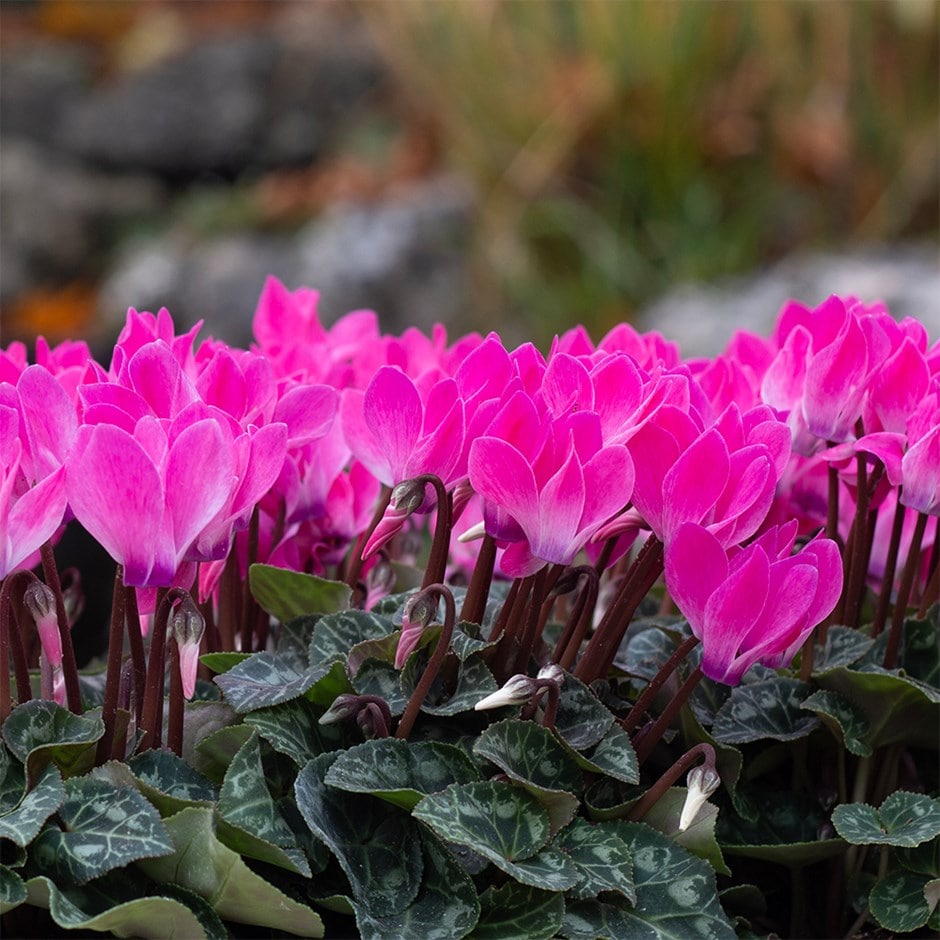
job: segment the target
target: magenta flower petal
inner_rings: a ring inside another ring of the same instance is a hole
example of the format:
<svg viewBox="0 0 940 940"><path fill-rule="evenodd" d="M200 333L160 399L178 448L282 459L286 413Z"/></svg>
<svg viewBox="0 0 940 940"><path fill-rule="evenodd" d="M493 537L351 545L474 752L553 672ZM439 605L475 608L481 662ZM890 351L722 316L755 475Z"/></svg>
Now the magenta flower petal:
<svg viewBox="0 0 940 940"><path fill-rule="evenodd" d="M506 441L492 437L483 437L473 442L470 451L468 465L470 482L476 492L485 500L491 501L512 516L526 534L539 531L540 517L538 490L532 469L520 452Z"/></svg>
<svg viewBox="0 0 940 940"><path fill-rule="evenodd" d="M728 481L730 463L727 445L717 429L711 428L703 433L676 461L665 477L663 484L663 518L662 525L665 542L679 526L685 521L701 522L722 494Z"/></svg>
<svg viewBox="0 0 940 940"><path fill-rule="evenodd" d="M318 439L326 435L332 426L338 408L339 398L335 389L325 385L304 386L290 388L277 403L272 420L286 424L289 435L289 446L295 447Z"/></svg>
<svg viewBox="0 0 940 940"><path fill-rule="evenodd" d="M903 505L928 515L940 516L940 423L909 447L902 460L903 488L900 499Z"/></svg>
<svg viewBox="0 0 940 940"><path fill-rule="evenodd" d="M18 468L18 450L14 450L13 459L6 479L0 476L0 561L0 580L21 564L45 542L51 538L62 523L66 508L65 467L61 467L24 492L18 499L12 501L12 492Z"/></svg>
<svg viewBox="0 0 940 940"><path fill-rule="evenodd" d="M171 535L163 528L164 490L158 471L137 441L123 429L108 425L80 428L67 468L66 481L69 503L77 519L117 562L124 566L126 585L148 586L151 571L156 568L173 573L175 564Z"/></svg>
<svg viewBox="0 0 940 940"><path fill-rule="evenodd" d="M554 563L569 564L580 545L574 544L584 511L585 497L585 486L583 472L573 446L566 460L544 486L539 498L540 521L537 532L526 532L533 553L544 560Z"/></svg>
<svg viewBox="0 0 940 940"><path fill-rule="evenodd" d="M705 620L705 610L709 599L728 576L729 567L725 552L716 538L703 526L689 522L680 526L666 547L664 564L666 584L670 594L688 620L693 633L702 640L702 630Z"/></svg>

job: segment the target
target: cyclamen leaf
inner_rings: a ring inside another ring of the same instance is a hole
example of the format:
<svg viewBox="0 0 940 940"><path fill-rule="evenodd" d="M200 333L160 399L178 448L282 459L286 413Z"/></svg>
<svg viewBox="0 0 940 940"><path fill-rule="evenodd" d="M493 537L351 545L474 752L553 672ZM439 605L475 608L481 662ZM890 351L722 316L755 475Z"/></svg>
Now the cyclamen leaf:
<svg viewBox="0 0 940 940"><path fill-rule="evenodd" d="M201 739L194 750L193 767L211 780L221 783L230 764L247 739L256 732L248 723L223 727Z"/></svg>
<svg viewBox="0 0 940 940"><path fill-rule="evenodd" d="M641 823L608 823L628 845L632 854L637 898L635 916L652 927L657 938L683 940L692 937L733 937L736 932L717 899L715 873L707 862L693 856L666 836ZM627 933L632 937L640 934Z"/></svg>
<svg viewBox="0 0 940 940"><path fill-rule="evenodd" d="M329 614L344 610L349 606L352 591L345 583L327 580L317 576L261 564L253 564L249 569L249 584L253 597L263 609L283 623L296 617L309 614Z"/></svg>
<svg viewBox="0 0 940 940"><path fill-rule="evenodd" d="M16 707L3 724L3 737L11 752L26 766L28 778L34 779L49 762L55 763L65 776L81 774L94 764L94 746L104 733L104 725L100 718L79 716L50 701L33 699Z"/></svg>
<svg viewBox="0 0 940 940"><path fill-rule="evenodd" d="M595 897L603 891L614 891L629 899L631 903L636 904L636 891L633 879L633 865L629 847L616 833L599 824L592 824L583 819L577 819L560 834L553 844L564 851L574 862L581 880L568 892L573 898L586 899Z"/></svg>
<svg viewBox="0 0 940 940"><path fill-rule="evenodd" d="M415 900L402 912L382 918L373 917L362 905L355 904L357 925L363 940L382 940L393 937L419 937L423 940L460 940L476 925L480 911L480 904L474 884L461 869L452 856L432 835L421 833L424 856L424 872L419 892Z"/></svg>
<svg viewBox="0 0 940 940"><path fill-rule="evenodd" d="M374 613L356 610L345 610L340 613L334 613L321 617L315 626L309 649L309 660L312 667L332 660L337 657L345 658L351 649L357 644L366 640L382 638L394 632L396 628L391 619Z"/></svg>
<svg viewBox="0 0 940 940"><path fill-rule="evenodd" d="M510 719L492 725L483 732L474 746L474 753L499 767L513 780L518 782L536 797L549 814L552 835L569 823L577 812L579 801L575 794L583 789L582 775L578 767L554 737L550 731L530 721Z"/></svg>
<svg viewBox="0 0 940 940"><path fill-rule="evenodd" d="M826 726L846 749L857 756L870 756L873 752L871 747L864 739L870 731L870 724L863 712L836 692L825 690L821 690L814 693L802 703L801 709L816 712Z"/></svg>
<svg viewBox="0 0 940 940"><path fill-rule="evenodd" d="M630 737L618 724L614 722L605 735L592 750L588 750L586 754L577 754L576 760L582 768L598 772L629 784L637 784L639 780L639 764Z"/></svg>
<svg viewBox="0 0 940 940"><path fill-rule="evenodd" d="M218 796L216 789L200 774L184 761L170 751L151 749L135 756L128 763L133 774L149 791L158 793L182 802L215 802ZM150 792L143 795L150 797Z"/></svg>
<svg viewBox="0 0 940 940"><path fill-rule="evenodd" d="M181 811L165 822L172 841L171 856L143 861L138 864L153 881L160 883L176 883L206 899L223 919L316 938L323 936L323 925L318 915L305 905L293 900L248 868L238 853L225 846L216 836L212 810L192 806Z"/></svg>
<svg viewBox="0 0 940 940"><path fill-rule="evenodd" d="M559 892L543 890L514 882L508 882L498 888L489 887L480 897L481 913L472 935L473 940L549 940L556 935L561 926L565 910L564 896Z"/></svg>
<svg viewBox="0 0 940 940"><path fill-rule="evenodd" d="M278 751L290 757L298 766L302 766L321 753L337 748L342 739L342 730L335 726L319 725L318 720L323 711L305 698L299 698L268 708L257 710L246 716L245 724L253 728Z"/></svg>
<svg viewBox="0 0 940 940"><path fill-rule="evenodd" d="M29 845L37 836L48 818L59 809L67 796L59 769L53 765L48 765L42 773L34 786L24 794L16 807L0 816L0 838L7 838L23 848Z"/></svg>
<svg viewBox="0 0 940 940"><path fill-rule="evenodd" d="M561 936L574 940L621 940L626 937L632 940L659 940L663 935L653 926L638 917L626 901L617 899L609 901L587 900L570 902L565 906L563 923L559 932Z"/></svg>
<svg viewBox="0 0 940 940"><path fill-rule="evenodd" d="M711 733L718 742L734 744L745 743L768 738L783 741L795 740L806 736L818 726L820 720L801 711L802 704L810 696L810 686L797 680L784 677L776 677L747 685L742 685L733 689L730 697L717 714Z"/></svg>
<svg viewBox="0 0 940 940"><path fill-rule="evenodd" d="M169 936L218 940L225 935L218 917L207 904L197 910L195 903L183 901L179 890L170 886L166 893L178 896L148 896L123 901L102 911L87 912L78 906L83 896L78 892L60 889L52 880L42 876L32 878L26 883L30 904L48 909L55 923L65 929L112 933L118 936L160 939Z"/></svg>
<svg viewBox="0 0 940 940"><path fill-rule="evenodd" d="M936 749L936 730L940 716L940 691L910 678L883 669L879 666L866 666L864 671L839 667L818 677L816 681L819 686L839 693L866 716L871 728L866 742L876 749L896 742Z"/></svg>
<svg viewBox="0 0 940 940"><path fill-rule="evenodd" d="M932 907L928 903L925 893L929 881L927 877L904 871L896 871L887 876L874 885L869 896L869 905L871 913L882 927L892 932L909 933L925 925L930 917Z"/></svg>
<svg viewBox="0 0 940 940"><path fill-rule="evenodd" d="M89 778L77 778L66 782L66 799L58 811L58 817L66 828L62 830L52 827L45 829L34 842L34 857L43 870L61 872L74 883L81 884L119 867L124 867L136 861L167 855L173 851L173 845L156 809L137 791L126 787L116 788L102 781Z"/></svg>
<svg viewBox="0 0 940 940"><path fill-rule="evenodd" d="M352 797L344 791L328 785L324 778L338 755L324 754L308 763L299 773L295 785L296 804L312 833L326 844L334 854L350 882L355 904L374 918L384 918L399 914L415 901L420 889L424 866L417 826L408 815L383 801L365 796Z"/></svg>
<svg viewBox="0 0 940 940"><path fill-rule="evenodd" d="M351 681L356 693L361 694L375 695L385 699L389 706L392 716L400 716L407 706L408 698L401 689L400 673L391 662L371 658L364 661Z"/></svg>
<svg viewBox="0 0 940 940"><path fill-rule="evenodd" d="M549 814L530 793L512 785L500 782L484 782L451 785L442 792L425 797L414 809L413 816L428 825L445 841L467 846L522 883L551 890L567 890L579 880L575 867L563 853L545 846L550 834Z"/></svg>
<svg viewBox="0 0 940 940"><path fill-rule="evenodd" d="M19 874L6 866L0 864L0 915L19 906L27 900L27 888Z"/></svg>
<svg viewBox="0 0 940 940"><path fill-rule="evenodd" d="M702 806L691 825L683 831L679 832L678 825L688 791L685 787L671 787L643 817L643 822L669 837L695 855L707 861L716 872L726 875L732 875L724 860L721 849L715 837L715 828L718 815L718 807L708 801Z"/></svg>
<svg viewBox="0 0 940 940"><path fill-rule="evenodd" d="M279 704L297 698L305 693L331 671L332 662L323 664L300 671L270 653L262 652L254 655L225 673L215 677L214 681L225 693L226 699L239 714Z"/></svg>
<svg viewBox="0 0 940 940"><path fill-rule="evenodd" d="M452 694L445 698L441 697L441 685L436 680L421 708L423 712L440 717L447 717L465 712L473 711L475 704L498 689L495 678L480 656L474 656L460 664L455 688ZM410 697L414 690L420 677L417 672L417 662L419 657L412 655L408 660L401 674L401 684L403 693Z"/></svg>
<svg viewBox="0 0 940 940"><path fill-rule="evenodd" d="M857 630L835 624L829 628L824 647L815 654L813 666L813 676L820 675L842 666L847 667L859 661L873 646L874 640Z"/></svg>
<svg viewBox="0 0 940 940"><path fill-rule="evenodd" d="M220 793L218 808L225 820L259 838L282 848L294 847L295 841L292 832L278 812L266 783L262 763L258 737L256 733L246 741L233 760L226 773Z"/></svg>
<svg viewBox="0 0 940 940"><path fill-rule="evenodd" d="M365 792L370 793L406 810L411 810L425 795L443 790L452 783L465 783L480 780L480 772L464 751L457 746L434 742L409 742L392 738L385 738L365 742L341 753L326 774L325 781L327 785L351 792Z"/></svg>
<svg viewBox="0 0 940 940"><path fill-rule="evenodd" d="M911 848L940 835L940 800L924 795L897 790L886 798L879 809L863 803L845 804L836 807L832 814L832 822L840 836L852 844L877 844Z"/></svg>
<svg viewBox="0 0 940 940"><path fill-rule="evenodd" d="M584 683L570 674L566 674L560 693L555 727L558 734L575 750L583 751L597 744L604 738L614 721L614 716L596 697Z"/></svg>

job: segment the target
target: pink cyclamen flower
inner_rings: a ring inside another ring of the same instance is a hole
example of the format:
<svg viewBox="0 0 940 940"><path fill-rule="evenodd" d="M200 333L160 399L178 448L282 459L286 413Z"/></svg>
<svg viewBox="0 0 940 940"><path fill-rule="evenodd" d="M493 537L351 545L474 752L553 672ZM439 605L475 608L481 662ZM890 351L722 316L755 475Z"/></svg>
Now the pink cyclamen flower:
<svg viewBox="0 0 940 940"><path fill-rule="evenodd" d="M668 590L702 644L702 671L709 679L735 686L750 667L759 662L773 669L788 665L814 626L823 620L835 606L842 590L843 570L837 545L829 539L816 539L796 555L789 555L796 532L796 524L770 529L751 545L729 556L717 538L702 525L687 522L679 527L665 549L665 574Z"/></svg>
<svg viewBox="0 0 940 940"><path fill-rule="evenodd" d="M80 428L67 469L68 499L77 519L124 569L125 585L140 587L171 586L177 571L197 537L226 504L237 481L231 444L218 422L208 417L188 424L186 413L168 425L150 416L139 419L131 432L112 424L86 425Z"/></svg>
<svg viewBox="0 0 940 940"><path fill-rule="evenodd" d="M499 540L511 541L502 558L503 570L513 578L533 573L548 563L569 564L600 526L629 503L634 483L633 462L625 445L601 446L600 421L596 413L580 412L554 420L547 416L539 420L533 403L526 408L527 396L521 391L507 404L507 410L529 411L531 422L494 422L494 428L517 428L513 437L484 436L472 442L469 458L469 478L474 490L483 498L486 531Z"/></svg>

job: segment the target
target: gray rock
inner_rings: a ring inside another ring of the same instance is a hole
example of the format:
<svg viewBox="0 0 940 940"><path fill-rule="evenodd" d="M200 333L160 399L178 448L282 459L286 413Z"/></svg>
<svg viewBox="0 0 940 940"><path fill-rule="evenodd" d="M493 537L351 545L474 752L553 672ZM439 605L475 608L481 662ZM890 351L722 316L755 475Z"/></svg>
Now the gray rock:
<svg viewBox="0 0 940 940"><path fill-rule="evenodd" d="M232 174L250 164L263 137L266 111L265 89L274 73L278 55L277 42L265 35L249 35L213 39L194 46L191 50L135 73L119 75L113 84L100 89L75 105L64 118L60 139L64 149L103 166L149 171L173 177L190 176L206 173Z"/></svg>
<svg viewBox="0 0 940 940"><path fill-rule="evenodd" d="M181 329L203 318L206 333L242 346L251 341L251 319L265 278L272 273L293 289L303 285L320 290L320 318L326 325L350 310L368 308L378 311L384 331L399 332L411 324L427 329L436 321L458 326L467 294L466 252L462 249L469 235L470 198L467 190L450 179L441 179L401 192L387 202L373 205L349 204L336 206L294 236L242 233L199 242L179 228L158 240L139 242L119 254L100 290L99 312L113 335L121 327L128 307L154 311L166 305Z"/></svg>
<svg viewBox="0 0 940 940"><path fill-rule="evenodd" d="M940 266L935 248L913 245L893 247L875 247L855 253L800 256L786 259L762 273L746 277L726 279L713 286L686 284L674 289L642 311L639 320L643 329L654 329L679 342L685 357L712 356L722 351L734 331L742 328L765 336L773 329L782 305L791 298L813 307L832 294L855 296L865 302L884 301L897 319L912 316L924 323L932 340L940 339Z"/></svg>
<svg viewBox="0 0 940 940"><path fill-rule="evenodd" d="M49 144L54 140L63 117L87 92L92 76L92 55L82 46L59 41L33 40L4 50L0 65L0 131L6 137L23 137Z"/></svg>
<svg viewBox="0 0 940 940"><path fill-rule="evenodd" d="M162 202L163 190L155 181L137 176L104 176L25 139L3 137L0 164L0 242L3 250L3 265L0 271L0 296L5 304L25 289L85 274L94 267L92 262L105 245L109 227L118 222L153 212Z"/></svg>

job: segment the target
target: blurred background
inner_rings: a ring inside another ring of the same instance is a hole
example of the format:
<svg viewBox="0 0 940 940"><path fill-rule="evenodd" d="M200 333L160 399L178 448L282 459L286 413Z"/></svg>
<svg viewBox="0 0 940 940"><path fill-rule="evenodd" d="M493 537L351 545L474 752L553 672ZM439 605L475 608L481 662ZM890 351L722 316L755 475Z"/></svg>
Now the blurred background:
<svg viewBox="0 0 940 940"><path fill-rule="evenodd" d="M668 333L690 354L714 354L736 326L766 331L788 295L816 304L832 291L888 301L896 315L917 315L940 336L938 224L940 213L940 4L932 0L851 2L664 0L404 0L333 2L270 0L3 0L0 14L0 341L85 337L103 349L123 323L127 308L169 308L180 325L206 319L206 331L235 343L249 343L251 314L266 274L319 288L325 323L356 307L376 309L387 332L443 321L453 334L495 328L510 342L531 338L545 349L554 335L582 321L596 339L621 319Z"/></svg>

